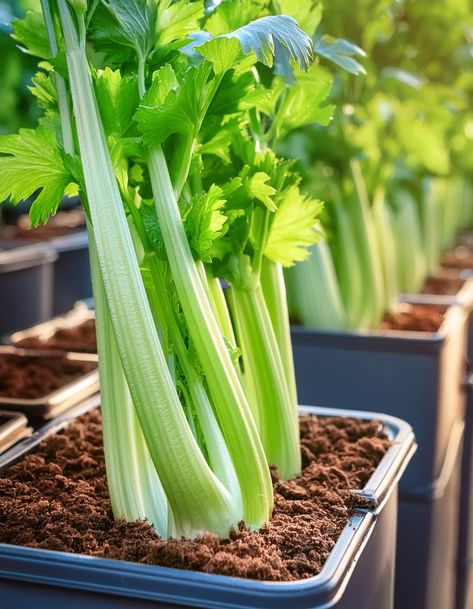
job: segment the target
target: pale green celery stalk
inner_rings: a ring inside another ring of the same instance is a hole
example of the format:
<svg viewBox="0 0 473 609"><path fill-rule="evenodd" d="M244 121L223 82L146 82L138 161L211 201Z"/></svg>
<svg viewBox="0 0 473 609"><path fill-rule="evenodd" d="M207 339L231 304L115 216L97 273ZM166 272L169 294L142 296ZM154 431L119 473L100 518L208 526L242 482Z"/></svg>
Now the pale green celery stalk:
<svg viewBox="0 0 473 609"><path fill-rule="evenodd" d="M169 511L167 499L149 454L134 408L124 373L115 339L109 312L97 255L93 230L88 225L89 249L94 298L101 384L101 406L107 479L114 517L117 519L122 517L129 521L146 518L153 524L160 535L165 537L173 533L172 516Z"/></svg>
<svg viewBox="0 0 473 609"><path fill-rule="evenodd" d="M391 311L397 303L399 292L397 276L396 259L396 250L392 226L391 225L389 212L386 206L386 201L384 189L380 189L375 193L373 207L373 216L376 232L383 274L385 295L385 301L387 305L387 310Z"/></svg>
<svg viewBox="0 0 473 609"><path fill-rule="evenodd" d="M258 381L255 377L254 372L250 366L244 363L251 358L247 350L248 341L247 336L248 329L244 325L239 317L239 313L235 304L232 304L233 289L231 287L226 294L226 299L231 310L231 314L236 336L236 343L241 353L242 364L241 381L256 425L261 438L261 431L260 410L258 400L258 393L256 388Z"/></svg>
<svg viewBox="0 0 473 609"><path fill-rule="evenodd" d="M155 293L155 298L159 303L159 313L169 332L171 342L176 354L187 384L187 392L192 402L203 435L211 469L219 479L230 492L235 503L239 508L242 518L243 511L240 487L234 465L208 396L202 377L197 371L192 362L169 298L163 274L163 267L168 262L159 261L155 252L149 251L143 260L143 264L147 267L150 273Z"/></svg>
<svg viewBox="0 0 473 609"><path fill-rule="evenodd" d="M347 204L343 199L338 189L333 188L333 206L336 229L330 245L331 254L336 273L331 281L337 283L339 295L334 296L336 302L341 299L342 316L346 318L347 328L359 329L369 325L369 321L371 317L370 306L366 306L363 300L364 284L359 249L356 242L356 237L346 208ZM338 303L335 310L340 311ZM336 314L340 319L340 313ZM330 270L330 275L334 274Z"/></svg>
<svg viewBox="0 0 473 609"><path fill-rule="evenodd" d="M268 462L277 466L282 479L290 479L300 473L301 465L297 403L292 400L286 381L281 356L268 310L259 281L256 286L243 289L232 286L229 300L232 312L237 325L237 334L239 338L244 360L245 373L253 376L252 388L255 392L258 407L260 433Z"/></svg>
<svg viewBox="0 0 473 609"><path fill-rule="evenodd" d="M287 384L292 402L298 404L292 347L287 300L286 290L282 265L263 257L261 269L261 285L275 334L276 339L280 352L285 374Z"/></svg>
<svg viewBox="0 0 473 609"><path fill-rule="evenodd" d="M316 245L311 246L309 258L285 270L285 274L290 314L298 321L310 328L328 330L344 330L349 326L341 295L330 249L325 239L321 239Z"/></svg>
<svg viewBox="0 0 473 609"><path fill-rule="evenodd" d="M356 159L351 159L350 165L355 191L352 208L353 229L357 238L358 251L360 252L365 293L364 301L371 309L370 327L377 327L384 314L388 304L385 300L381 265L372 213L360 165Z"/></svg>
<svg viewBox="0 0 473 609"><path fill-rule="evenodd" d="M406 293L416 293L420 291L427 275L427 261L423 246L421 230L418 216L416 203L411 194L403 189L397 189L393 196L393 200L395 204L392 214L392 222L395 238L399 291Z"/></svg>
<svg viewBox="0 0 473 609"><path fill-rule="evenodd" d="M79 41L70 10L65 0L57 0L66 47L67 64L80 152L98 258L113 329L126 379L147 445L169 502L178 534L192 536L209 529L225 536L238 521L240 515L227 491L211 471L194 438L188 424L167 366L154 323L138 266L96 101L84 46Z"/></svg>
<svg viewBox="0 0 473 609"><path fill-rule="evenodd" d="M62 76L56 70L54 73L55 84L57 93L58 107L61 126L61 136L64 149L68 154L73 154L74 150L74 143L72 127L70 117L70 106L66 88L66 84ZM58 46L54 28L53 20L49 4L49 0L41 0L41 5L52 59L55 59L58 53Z"/></svg>
<svg viewBox="0 0 473 609"><path fill-rule="evenodd" d="M164 154L160 146L149 150L149 169L158 218L173 278L191 337L202 365L222 431L236 469L242 493L245 521L248 526L257 527L267 521L270 515L273 500L271 480L262 445L241 384L220 330L192 255L180 214Z"/></svg>
<svg viewBox="0 0 473 609"><path fill-rule="evenodd" d="M124 374L114 336L100 272L92 228L87 220L91 269L95 300L100 376L102 380L101 389L101 406L107 478L113 513L116 519L123 517L128 520L147 519L153 524L160 535L165 537L173 532L173 520L168 508L168 502L146 446L136 415ZM55 77L61 126L61 132L64 149L70 155L74 155L74 144L69 103L64 79L56 73ZM42 0L42 6L52 57L57 55L58 47L51 14L48 3Z"/></svg>
<svg viewBox="0 0 473 609"><path fill-rule="evenodd" d="M237 342L230 314L221 283L219 278L213 276L210 270L203 264L205 274L203 280L209 300L217 320L219 324L224 338L227 342L230 348L236 353L237 349ZM238 360L234 365L241 380L241 369Z"/></svg>
<svg viewBox="0 0 473 609"><path fill-rule="evenodd" d="M424 184L420 206L421 227L424 250L426 257L427 271L432 272L438 265L441 253L441 244L440 229L441 217L438 198L435 195L434 180L428 179Z"/></svg>

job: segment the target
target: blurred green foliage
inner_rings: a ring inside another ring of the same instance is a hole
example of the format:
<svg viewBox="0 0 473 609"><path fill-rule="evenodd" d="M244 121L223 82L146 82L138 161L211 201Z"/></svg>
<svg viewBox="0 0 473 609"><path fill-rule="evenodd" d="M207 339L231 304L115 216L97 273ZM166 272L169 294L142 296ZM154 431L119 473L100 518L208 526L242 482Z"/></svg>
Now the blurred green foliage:
<svg viewBox="0 0 473 609"><path fill-rule="evenodd" d="M21 127L35 126L40 113L35 98L28 92L28 87L31 83L31 79L36 70L36 60L20 50L10 36L12 30L11 23L14 18L21 17L29 10L38 10L40 0L0 0L0 54L2 66L0 72L0 134L15 132Z"/></svg>

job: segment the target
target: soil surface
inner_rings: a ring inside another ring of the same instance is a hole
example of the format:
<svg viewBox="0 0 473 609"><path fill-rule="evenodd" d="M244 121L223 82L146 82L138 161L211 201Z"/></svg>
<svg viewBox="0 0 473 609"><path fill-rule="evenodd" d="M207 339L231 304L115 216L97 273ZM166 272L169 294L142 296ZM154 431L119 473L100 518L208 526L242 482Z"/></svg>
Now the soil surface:
<svg viewBox="0 0 473 609"><path fill-rule="evenodd" d="M349 490L363 487L390 445L378 422L364 422L352 419L301 417L303 473L291 482L281 482L273 470L275 505L272 520L258 532L251 532L242 525L232 532L228 540L219 540L214 534L206 534L195 540L162 540L147 522L113 521L106 481L99 411L94 411L83 416L62 432L44 441L37 450L12 466L0 479L0 542L207 572L264 580L296 580L313 576L319 572L342 530L357 507L363 507L365 501Z"/></svg>
<svg viewBox="0 0 473 609"><path fill-rule="evenodd" d="M380 325L380 330L398 330L405 331L434 332L438 331L443 321L445 313L445 309L441 307L412 304L401 304L396 312L387 314Z"/></svg>
<svg viewBox="0 0 473 609"><path fill-rule="evenodd" d="M52 356L37 356L6 354L0 354L0 397L27 399L41 398L77 379L96 368L98 364L91 362L80 362L67 360L62 355Z"/></svg>
<svg viewBox="0 0 473 609"><path fill-rule="evenodd" d="M91 319L84 322L76 326L57 330L53 335L46 339L39 337L29 337L15 343L15 346L31 349L49 349L90 353L97 353L95 325L95 320Z"/></svg>
<svg viewBox="0 0 473 609"><path fill-rule="evenodd" d="M441 264L444 268L465 269L473 269L473 248L466 245L460 245L455 248L445 253L441 260Z"/></svg>
<svg viewBox="0 0 473 609"><path fill-rule="evenodd" d="M459 276L457 270L449 269L439 269L435 274L428 277L422 291L423 294L438 295L456 295L463 286L465 282L465 279Z"/></svg>

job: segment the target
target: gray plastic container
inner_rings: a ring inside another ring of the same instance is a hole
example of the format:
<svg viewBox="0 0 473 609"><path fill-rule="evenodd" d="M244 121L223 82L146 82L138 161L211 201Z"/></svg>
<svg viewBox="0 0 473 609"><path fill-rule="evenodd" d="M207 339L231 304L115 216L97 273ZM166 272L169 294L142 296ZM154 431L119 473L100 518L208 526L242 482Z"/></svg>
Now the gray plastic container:
<svg viewBox="0 0 473 609"><path fill-rule="evenodd" d="M412 302L430 302L436 304L452 305L458 304L464 308L468 319L467 346L467 374L465 378L464 385L467 392L465 420L465 429L461 470L461 485L459 511L457 570L456 597L456 609L471 609L473 605L473 373L473 278L471 272L460 271L459 275L465 277L465 283L455 296L428 296L404 295L402 300Z"/></svg>
<svg viewBox="0 0 473 609"><path fill-rule="evenodd" d="M78 300L85 299L92 296L92 288L87 234L87 230L79 230L68 235L54 238L48 241L57 253L58 257L54 268L54 299L53 314L56 315L64 313L70 310Z"/></svg>
<svg viewBox="0 0 473 609"><path fill-rule="evenodd" d="M355 513L343 531L319 576L297 582L263 582L83 556L0 544L0 586L2 602L8 607L19 609L84 609L144 609L197 607L219 609L330 609L392 609L398 481L415 449L413 433L409 425L395 418L368 413L304 407L301 412L327 416L338 415L381 420L394 443L363 490L373 508ZM71 412L68 417L61 417L46 427L31 440L23 443L0 458L0 468L4 468L30 450L46 436L65 426L70 419ZM90 400L74 411L75 416L98 404Z"/></svg>
<svg viewBox="0 0 473 609"><path fill-rule="evenodd" d="M465 368L467 312L461 305L447 307L442 327L435 333L390 331L342 332L316 331L301 327L292 327L292 340L299 401L303 403L322 403L335 408L348 404L354 409L377 411L381 409L410 423L416 434L419 448L401 482L401 490L415 490L429 486L439 477L444 461L453 425L464 417L465 393L462 383Z"/></svg>
<svg viewBox="0 0 473 609"><path fill-rule="evenodd" d="M49 319L53 311L53 283L54 263L57 258L55 250L48 243L34 244L17 240L0 240L0 334L20 328L27 327Z"/></svg>
<svg viewBox="0 0 473 609"><path fill-rule="evenodd" d="M401 493L399 499L399 517L395 587L395 609L453 609L455 605L455 596L457 580L458 503L461 468L461 450L464 425L460 420L453 427L450 441L443 467L439 477L429 488L410 493Z"/></svg>

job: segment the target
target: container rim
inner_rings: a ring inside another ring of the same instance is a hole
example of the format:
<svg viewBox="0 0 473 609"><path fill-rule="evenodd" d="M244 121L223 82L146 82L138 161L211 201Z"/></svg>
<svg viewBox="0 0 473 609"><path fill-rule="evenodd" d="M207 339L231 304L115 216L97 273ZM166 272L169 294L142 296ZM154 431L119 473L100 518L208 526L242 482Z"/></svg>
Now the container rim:
<svg viewBox="0 0 473 609"><path fill-rule="evenodd" d="M10 333L4 337L4 342L9 345L16 346L22 340L28 338L37 338L46 340L54 335L57 330L67 329L81 324L90 320L95 319L95 312L87 308L86 305L77 303L74 308L64 314L56 316L46 322L42 322L31 327ZM70 353L83 353L79 352L70 351Z"/></svg>
<svg viewBox="0 0 473 609"><path fill-rule="evenodd" d="M52 246L47 243L35 243L19 240L0 239L0 273L4 273L23 270L29 268L40 266L44 264L52 263L56 261L58 256L56 250Z"/></svg>
<svg viewBox="0 0 473 609"><path fill-rule="evenodd" d="M35 417L42 417L49 418L66 410L78 402L99 391L99 372L98 365L95 369L70 382L47 395L31 399L0 397L0 407L14 407ZM0 346L0 354L23 355L48 358L58 356L73 361L98 363L98 356L94 354L52 351L31 350L19 348L12 346Z"/></svg>
<svg viewBox="0 0 473 609"><path fill-rule="evenodd" d="M446 310L444 319L439 329L435 332L388 330L319 330L297 325L291 325L291 334L294 342L300 345L313 344L315 338L318 345L337 347L341 346L353 348L359 350L369 350L373 349L415 353L427 353L440 351L455 327L466 321L467 312L463 306L457 299L438 302L428 299L420 301L404 300L400 303L423 304L430 306L443 306Z"/></svg>
<svg viewBox="0 0 473 609"><path fill-rule="evenodd" d="M229 609L244 606L250 609L287 609L289 601L292 609L308 609L315 604L329 608L342 596L359 557L372 533L382 505L395 488L415 449L415 441L411 427L404 421L387 415L312 406L302 406L299 412L319 416L346 416L368 420L381 420L393 444L381 461L363 491L376 500L377 510L360 510L353 514L337 541L320 573L310 578L293 582L269 582L155 566L40 549L0 544L0 579L27 580L39 583L172 603L180 602L190 606L203 606L217 609ZM0 457L0 472L23 456L47 437L64 428L74 418L100 405L100 396L96 395L52 421L26 440Z"/></svg>

